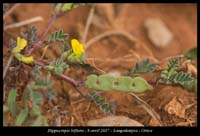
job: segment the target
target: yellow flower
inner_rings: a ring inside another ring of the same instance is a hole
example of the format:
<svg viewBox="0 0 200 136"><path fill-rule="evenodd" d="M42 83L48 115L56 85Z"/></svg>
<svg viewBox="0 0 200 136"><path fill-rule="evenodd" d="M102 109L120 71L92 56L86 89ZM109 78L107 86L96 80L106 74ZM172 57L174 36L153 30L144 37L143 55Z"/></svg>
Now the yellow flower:
<svg viewBox="0 0 200 136"><path fill-rule="evenodd" d="M61 9L64 13L65 12L71 9L74 3L67 3L63 5Z"/></svg>
<svg viewBox="0 0 200 136"><path fill-rule="evenodd" d="M71 42L73 53L74 53L76 57L80 58L83 54L84 52L84 48L83 44L79 43L79 41L75 39L72 39Z"/></svg>
<svg viewBox="0 0 200 136"><path fill-rule="evenodd" d="M27 45L27 40L23 39L24 38L17 37L17 46L14 48L13 48L12 52L17 59L22 62L28 64L33 62L34 61L33 56L31 56L27 57L21 54L20 55L20 51L24 49Z"/></svg>
<svg viewBox="0 0 200 136"><path fill-rule="evenodd" d="M27 64L29 64L33 62L34 61L33 56L25 57L24 55L21 59L21 61Z"/></svg>
<svg viewBox="0 0 200 136"><path fill-rule="evenodd" d="M33 56L31 56L27 57L19 53L15 53L14 56L20 61L27 64L32 63L34 61Z"/></svg>
<svg viewBox="0 0 200 136"><path fill-rule="evenodd" d="M14 48L13 48L12 52L14 53L18 53L22 50L27 46L27 40L23 39L24 38L17 37L17 46Z"/></svg>

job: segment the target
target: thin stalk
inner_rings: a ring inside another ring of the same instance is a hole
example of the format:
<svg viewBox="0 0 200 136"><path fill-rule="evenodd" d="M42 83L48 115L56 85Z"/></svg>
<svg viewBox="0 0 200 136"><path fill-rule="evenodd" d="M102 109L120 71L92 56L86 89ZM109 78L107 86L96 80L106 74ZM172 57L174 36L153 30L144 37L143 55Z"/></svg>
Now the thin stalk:
<svg viewBox="0 0 200 136"><path fill-rule="evenodd" d="M84 31L83 38L82 42L85 44L86 43L86 39L88 34L89 28L91 24L92 19L94 14L95 7L95 3L90 10L90 11L87 21L86 26Z"/></svg>
<svg viewBox="0 0 200 136"><path fill-rule="evenodd" d="M13 5L3 16L3 20L5 20L17 7L21 5L20 3Z"/></svg>
<svg viewBox="0 0 200 136"><path fill-rule="evenodd" d="M158 122L159 126L163 126L163 124L161 120L160 121L160 117L154 110L154 109L143 100L133 93L130 93L130 95L132 95L135 99L136 97L137 102L144 108L146 112L150 114L150 115L154 120Z"/></svg>
<svg viewBox="0 0 200 136"><path fill-rule="evenodd" d="M31 18L20 22L8 25L7 24L4 28L4 31L8 29L20 27L34 22L42 21L44 19L42 17L38 16L37 17Z"/></svg>
<svg viewBox="0 0 200 136"><path fill-rule="evenodd" d="M13 59L13 55L14 56L12 53L9 59L5 69L3 73L3 79L4 79L8 70L11 63Z"/></svg>
<svg viewBox="0 0 200 136"><path fill-rule="evenodd" d="M58 76L72 85L80 95L87 99L86 95L84 95L81 91L80 92L78 88L80 84L80 83L72 78L67 76L63 74L59 75L56 76ZM39 61L35 61L35 64L42 66L42 68L45 68L45 64Z"/></svg>

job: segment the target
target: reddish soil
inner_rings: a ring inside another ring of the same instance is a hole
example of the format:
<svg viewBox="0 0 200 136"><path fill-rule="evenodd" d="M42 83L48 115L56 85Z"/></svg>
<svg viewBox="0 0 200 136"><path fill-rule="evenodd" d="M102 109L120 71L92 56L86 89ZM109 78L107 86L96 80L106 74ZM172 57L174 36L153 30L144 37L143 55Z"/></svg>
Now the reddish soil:
<svg viewBox="0 0 200 136"><path fill-rule="evenodd" d="M197 4L126 4L100 5L98 4L96 8L95 15L96 20L100 19L100 25L93 23L90 28L87 40L88 41L94 37L108 30L122 30L131 34L137 41L134 43L121 36L112 35L97 42L91 45L86 51L88 59L89 58L101 59L94 62L97 67L106 72L117 71L122 74L126 71L131 69L135 63L147 57L152 57L151 61L157 60L160 61L167 57L178 55L184 52L188 49L197 45ZM163 85L157 85L153 91L149 91L142 94L138 94L139 97L147 102L158 114L164 125L171 126L197 126L197 96L194 92L190 92L180 87L176 87ZM101 118L108 115L102 112L98 106L82 98L71 85L65 82L64 83L56 77L54 87L58 94L58 98L54 105L43 104L44 114L48 119L50 125L54 126L56 121L61 118L61 126L85 126L88 120ZM115 103L115 114L129 117L142 123L146 126L156 126L158 125L144 109L135 101L133 97L125 93L112 91L110 92L103 92L101 93L106 99ZM83 6L69 12L54 23L49 33L59 29L63 29L65 33L70 34L70 39L73 38L81 39L85 26L90 8L90 6ZM41 33L47 24L51 16L51 12L52 8L50 4L21 4L5 21L5 25L25 20L39 15L45 19L40 22L34 23L39 33ZM165 49L156 48L147 37L147 33L144 27L144 20L149 17L153 17L161 19L167 26L173 35L173 42ZM76 79L85 79L87 74L82 70L71 69L65 71L65 74ZM34 24L30 24L19 28L9 29L7 31L14 35L10 35L5 34L4 37L5 41L12 37L15 38L20 32L25 30ZM172 114L168 108L172 100L175 106L179 102L180 109L185 111L184 117L178 113ZM56 58L60 51L60 46L57 46L56 50L56 54L49 50L44 58L51 60ZM156 74L150 74L145 77L150 79L155 77ZM36 58L40 58L42 52L33 54ZM80 90L84 92L91 91L83 86ZM131 50L140 55L138 59ZM152 53L147 52L145 47L152 52ZM4 54L6 54L7 49L4 49ZM84 100L76 103L75 102L82 99ZM63 92L61 86L65 87ZM188 105L193 105L186 108L184 108ZM66 114L62 115L65 110ZM3 59L7 60L7 56ZM124 58L124 60L119 59ZM26 84L25 82L22 86Z"/></svg>

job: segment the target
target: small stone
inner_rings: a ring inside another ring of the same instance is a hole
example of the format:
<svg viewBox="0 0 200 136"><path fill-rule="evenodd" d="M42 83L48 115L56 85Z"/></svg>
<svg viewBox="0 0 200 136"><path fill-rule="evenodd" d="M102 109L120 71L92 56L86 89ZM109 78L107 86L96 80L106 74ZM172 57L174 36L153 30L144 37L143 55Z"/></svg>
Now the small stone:
<svg viewBox="0 0 200 136"><path fill-rule="evenodd" d="M91 120L87 122L87 126L144 126L144 125L137 121L124 116L106 116L108 117L104 117L100 119Z"/></svg>
<svg viewBox="0 0 200 136"><path fill-rule="evenodd" d="M163 48L169 46L169 45L171 42L173 38L173 36L171 32L164 23L164 22L159 19L151 18L150 18L146 20L144 24L145 28L147 29L148 37L153 44L157 47L159 48Z"/></svg>

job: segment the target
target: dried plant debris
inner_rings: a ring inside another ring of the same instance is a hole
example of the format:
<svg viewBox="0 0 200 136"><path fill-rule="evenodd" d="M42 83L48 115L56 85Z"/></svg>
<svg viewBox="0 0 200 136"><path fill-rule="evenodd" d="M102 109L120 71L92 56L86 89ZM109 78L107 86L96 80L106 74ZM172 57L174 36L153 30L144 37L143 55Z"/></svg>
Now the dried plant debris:
<svg viewBox="0 0 200 136"><path fill-rule="evenodd" d="M171 32L167 27L160 19L153 18L149 18L145 21L144 25L147 30L148 36L148 37L153 44L157 47L159 48L163 48L169 46L173 38L173 36Z"/></svg>
<svg viewBox="0 0 200 136"><path fill-rule="evenodd" d="M179 97L173 97L169 103L165 105L164 110L168 112L168 113L176 116L182 118L186 119L187 118L186 111L188 109L195 105L194 101L193 103L188 103L188 101L185 97L181 96L177 96Z"/></svg>

